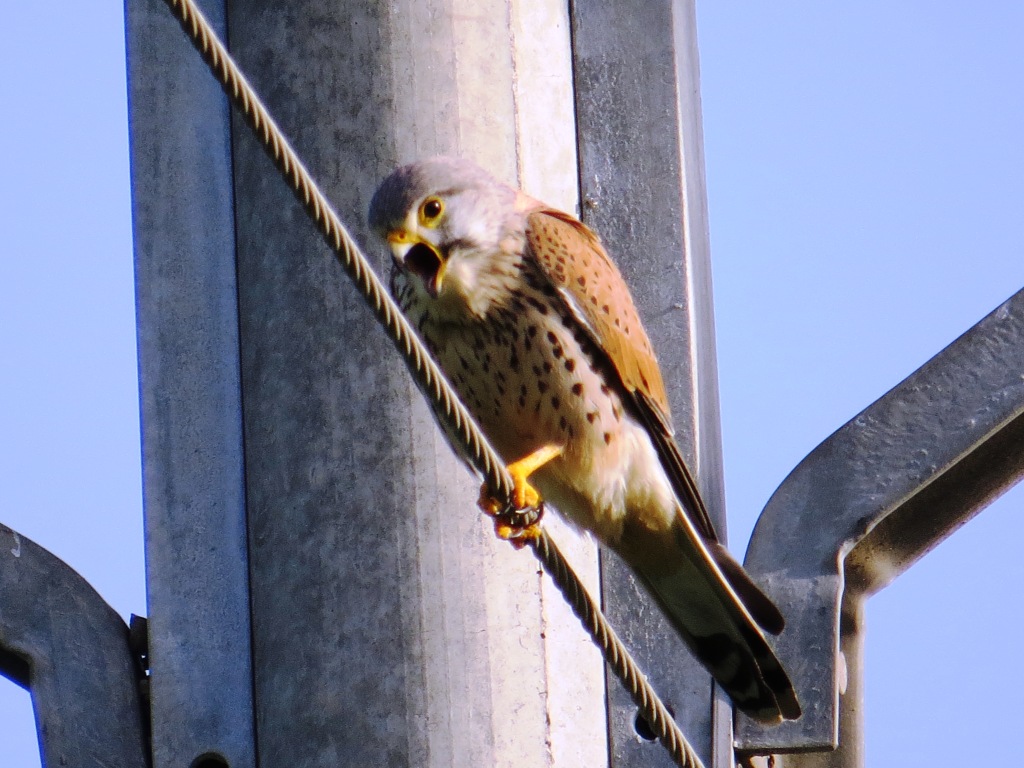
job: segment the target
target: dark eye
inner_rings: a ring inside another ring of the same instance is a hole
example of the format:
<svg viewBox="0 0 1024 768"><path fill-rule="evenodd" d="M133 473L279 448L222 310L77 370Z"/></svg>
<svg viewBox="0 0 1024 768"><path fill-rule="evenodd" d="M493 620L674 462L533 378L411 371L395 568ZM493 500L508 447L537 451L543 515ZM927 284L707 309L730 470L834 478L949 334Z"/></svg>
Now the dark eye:
<svg viewBox="0 0 1024 768"><path fill-rule="evenodd" d="M438 197L430 197L425 200L421 206L420 211L420 218L423 223L428 224L436 222L440 217L444 210L444 204Z"/></svg>

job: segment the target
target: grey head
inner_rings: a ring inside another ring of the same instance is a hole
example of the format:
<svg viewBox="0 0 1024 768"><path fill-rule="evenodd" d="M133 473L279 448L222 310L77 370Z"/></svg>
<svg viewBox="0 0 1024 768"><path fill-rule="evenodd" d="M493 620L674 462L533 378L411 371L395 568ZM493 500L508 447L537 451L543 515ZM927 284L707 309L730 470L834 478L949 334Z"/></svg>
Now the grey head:
<svg viewBox="0 0 1024 768"><path fill-rule="evenodd" d="M454 157L438 156L399 167L384 180L374 195L369 208L369 225L382 237L405 224L409 213L428 196L436 196L446 203L459 197L458 211L448 213L462 219L463 208L479 214L515 198L514 192L472 161Z"/></svg>
<svg viewBox="0 0 1024 768"><path fill-rule="evenodd" d="M516 208L517 192L472 162L453 157L436 157L400 167L384 180L372 199L369 211L369 224L374 231L388 242L397 268L412 279L416 291L456 311L461 305L475 313L483 309L479 302L488 298L496 287L492 278L503 257L521 247L524 217Z"/></svg>

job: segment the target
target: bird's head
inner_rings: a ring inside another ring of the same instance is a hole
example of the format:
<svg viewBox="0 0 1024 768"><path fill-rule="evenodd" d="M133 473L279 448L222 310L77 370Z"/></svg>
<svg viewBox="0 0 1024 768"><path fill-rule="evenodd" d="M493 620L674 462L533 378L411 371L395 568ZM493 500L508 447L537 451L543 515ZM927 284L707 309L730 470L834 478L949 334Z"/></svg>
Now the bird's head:
<svg viewBox="0 0 1024 768"><path fill-rule="evenodd" d="M485 297L505 257L522 251L523 216L516 206L517 193L471 162L450 157L439 157L404 166L393 172L381 185L373 197L369 211L369 226L388 243L397 268L406 274L415 289L444 304L471 307Z"/></svg>

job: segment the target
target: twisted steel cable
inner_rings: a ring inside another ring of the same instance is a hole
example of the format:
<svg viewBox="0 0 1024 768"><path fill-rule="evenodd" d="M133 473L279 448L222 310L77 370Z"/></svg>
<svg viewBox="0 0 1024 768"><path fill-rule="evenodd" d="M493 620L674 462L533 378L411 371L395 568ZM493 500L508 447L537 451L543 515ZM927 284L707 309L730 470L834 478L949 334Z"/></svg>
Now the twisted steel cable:
<svg viewBox="0 0 1024 768"><path fill-rule="evenodd" d="M422 384L440 410L439 414L453 427L473 464L482 474L492 494L509 508L514 484L501 461L371 267L361 251L199 9L191 0L165 0L185 31L236 107L240 110L346 270ZM705 768L673 719L550 536L544 531L526 540L604 656L607 663L623 683L654 732L681 768Z"/></svg>
<svg viewBox="0 0 1024 768"><path fill-rule="evenodd" d="M543 532L541 536L528 540L534 552L594 641L601 649L606 662L630 694L652 730L680 768L704 768L703 764L690 745L656 692L647 681L643 674L578 577L547 534Z"/></svg>

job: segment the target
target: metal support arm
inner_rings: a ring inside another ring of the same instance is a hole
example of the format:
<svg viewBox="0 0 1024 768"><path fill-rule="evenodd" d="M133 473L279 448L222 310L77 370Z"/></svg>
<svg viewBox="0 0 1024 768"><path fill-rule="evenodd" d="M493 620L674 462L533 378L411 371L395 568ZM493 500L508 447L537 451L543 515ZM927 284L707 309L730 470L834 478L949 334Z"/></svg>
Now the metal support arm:
<svg viewBox="0 0 1024 768"><path fill-rule="evenodd" d="M46 550L7 527L0 524L0 673L31 691L43 765L73 768L101 768L114 765L126 768L143 768L147 765L143 737L143 716L135 665L129 646L129 630L118 615L77 572Z"/></svg>
<svg viewBox="0 0 1024 768"><path fill-rule="evenodd" d="M800 720L767 730L743 719L738 732L740 749L763 753L841 749L826 764L849 766L861 764L861 624L864 603L1024 475L1024 294L1022 290L820 445L799 464L771 498L754 530L745 562L787 614L788 625L776 649L793 677L805 714Z"/></svg>

